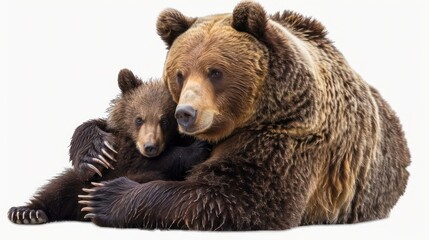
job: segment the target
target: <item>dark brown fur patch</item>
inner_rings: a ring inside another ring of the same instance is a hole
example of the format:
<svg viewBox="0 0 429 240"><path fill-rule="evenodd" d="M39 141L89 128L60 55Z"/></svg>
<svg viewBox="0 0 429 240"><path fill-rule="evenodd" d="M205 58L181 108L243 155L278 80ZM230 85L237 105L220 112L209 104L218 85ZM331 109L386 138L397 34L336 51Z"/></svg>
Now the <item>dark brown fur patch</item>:
<svg viewBox="0 0 429 240"><path fill-rule="evenodd" d="M326 40L327 31L321 23L315 19L307 17L295 12L286 10L281 13L279 12L272 14L270 18L275 21L286 24L292 29L293 29L303 37L309 40Z"/></svg>

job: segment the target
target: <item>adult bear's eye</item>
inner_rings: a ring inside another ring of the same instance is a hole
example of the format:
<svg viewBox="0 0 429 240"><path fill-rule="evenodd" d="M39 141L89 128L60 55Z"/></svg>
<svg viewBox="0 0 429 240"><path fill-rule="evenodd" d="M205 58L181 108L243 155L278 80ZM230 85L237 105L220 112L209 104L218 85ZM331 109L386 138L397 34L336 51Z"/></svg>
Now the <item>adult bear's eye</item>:
<svg viewBox="0 0 429 240"><path fill-rule="evenodd" d="M141 127L139 126L143 125L144 121L141 117L137 117L135 120L135 124L137 127Z"/></svg>
<svg viewBox="0 0 429 240"><path fill-rule="evenodd" d="M180 72L179 71L176 75L176 80L179 85L182 85L184 80L184 75Z"/></svg>
<svg viewBox="0 0 429 240"><path fill-rule="evenodd" d="M221 71L217 69L211 69L209 72L209 76L208 76L211 81L218 81L222 79L223 77L223 75Z"/></svg>

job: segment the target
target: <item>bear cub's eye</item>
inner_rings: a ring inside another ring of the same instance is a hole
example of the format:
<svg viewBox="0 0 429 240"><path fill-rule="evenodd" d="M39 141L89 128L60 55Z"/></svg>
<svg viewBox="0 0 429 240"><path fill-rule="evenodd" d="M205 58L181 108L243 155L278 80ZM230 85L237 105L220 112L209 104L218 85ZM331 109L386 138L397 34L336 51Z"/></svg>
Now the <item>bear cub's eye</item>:
<svg viewBox="0 0 429 240"><path fill-rule="evenodd" d="M160 126L164 129L168 127L169 123L168 119L164 118L163 117L160 121Z"/></svg>
<svg viewBox="0 0 429 240"><path fill-rule="evenodd" d="M211 69L208 76L211 81L218 81L222 79L223 75L221 71L217 69Z"/></svg>
<svg viewBox="0 0 429 240"><path fill-rule="evenodd" d="M183 84L184 79L184 75L180 72L179 71L176 75L176 80L180 85Z"/></svg>
<svg viewBox="0 0 429 240"><path fill-rule="evenodd" d="M139 126L143 125L144 121L141 117L137 117L135 120L135 124L137 127L141 127Z"/></svg>

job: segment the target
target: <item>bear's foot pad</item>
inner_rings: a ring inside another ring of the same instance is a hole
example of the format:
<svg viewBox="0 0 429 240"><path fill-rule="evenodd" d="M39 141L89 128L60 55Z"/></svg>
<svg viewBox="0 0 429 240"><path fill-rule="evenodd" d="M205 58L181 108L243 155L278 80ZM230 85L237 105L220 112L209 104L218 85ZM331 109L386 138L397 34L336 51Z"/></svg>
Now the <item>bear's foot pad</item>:
<svg viewBox="0 0 429 240"><path fill-rule="evenodd" d="M11 222L18 224L42 224L48 222L48 218L44 211L42 210L32 209L25 207L13 207L9 210L8 215L8 217Z"/></svg>

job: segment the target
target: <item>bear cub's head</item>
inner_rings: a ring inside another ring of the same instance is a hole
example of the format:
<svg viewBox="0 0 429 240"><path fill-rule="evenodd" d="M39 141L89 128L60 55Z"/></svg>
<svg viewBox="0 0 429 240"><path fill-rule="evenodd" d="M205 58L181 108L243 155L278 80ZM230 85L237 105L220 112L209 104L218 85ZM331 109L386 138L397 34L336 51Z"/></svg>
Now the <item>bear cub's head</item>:
<svg viewBox="0 0 429 240"><path fill-rule="evenodd" d="M153 80L145 82L138 78L128 69L122 69L118 75L118 84L122 93L119 97L112 101L112 105L110 109L110 114L108 120L108 126L117 132L118 136L128 138L132 140L141 154L149 158L156 157L162 153L166 146L166 143L170 142L178 134L177 129L177 123L174 116L176 106L163 82L158 80Z"/></svg>

